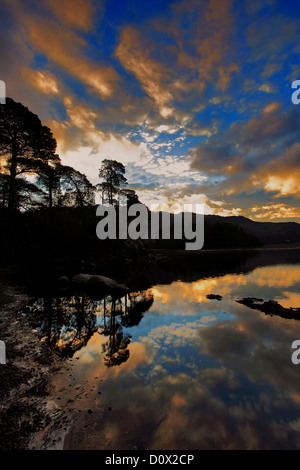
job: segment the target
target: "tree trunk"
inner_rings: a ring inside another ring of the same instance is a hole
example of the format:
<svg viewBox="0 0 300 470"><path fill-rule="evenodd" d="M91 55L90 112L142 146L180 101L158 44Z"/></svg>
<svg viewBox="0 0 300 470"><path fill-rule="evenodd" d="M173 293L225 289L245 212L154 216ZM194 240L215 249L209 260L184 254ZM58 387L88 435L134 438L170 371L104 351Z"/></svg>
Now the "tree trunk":
<svg viewBox="0 0 300 470"><path fill-rule="evenodd" d="M49 178L49 208L52 208L53 204L53 197L52 184L51 175Z"/></svg>
<svg viewBox="0 0 300 470"><path fill-rule="evenodd" d="M17 156L15 151L13 151L12 154L10 168L9 188L8 209L13 210L17 208L17 195L16 184L17 164Z"/></svg>

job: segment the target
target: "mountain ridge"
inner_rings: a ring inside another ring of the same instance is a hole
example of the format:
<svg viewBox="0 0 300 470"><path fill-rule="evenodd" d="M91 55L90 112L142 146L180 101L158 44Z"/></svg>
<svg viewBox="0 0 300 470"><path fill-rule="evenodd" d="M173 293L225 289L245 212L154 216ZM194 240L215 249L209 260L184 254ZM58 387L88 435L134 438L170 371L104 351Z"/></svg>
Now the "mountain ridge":
<svg viewBox="0 0 300 470"><path fill-rule="evenodd" d="M230 223L232 225L240 227L247 233L256 237L264 244L286 243L291 242L291 243L300 242L300 225L296 222L267 222L253 221L253 220L243 216L232 216L206 215L204 221L213 224L220 222Z"/></svg>

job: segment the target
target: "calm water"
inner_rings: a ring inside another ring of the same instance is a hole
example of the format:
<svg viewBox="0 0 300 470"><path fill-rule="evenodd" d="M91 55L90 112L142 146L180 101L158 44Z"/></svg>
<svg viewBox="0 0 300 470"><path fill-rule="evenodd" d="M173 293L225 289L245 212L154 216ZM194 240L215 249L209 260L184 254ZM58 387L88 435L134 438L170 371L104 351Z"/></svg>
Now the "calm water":
<svg viewBox="0 0 300 470"><path fill-rule="evenodd" d="M244 257L226 272L224 266L217 271L214 264L202 278L194 269L181 268L185 272L159 267L150 274L151 286L131 293L130 298L114 305L110 298L100 299L71 295L60 297L37 298L24 312L32 326L40 330L53 349L66 358L66 369L53 378L53 401L63 408L72 423L66 433L60 430L65 449L155 449L170 450L191 449L300 449L300 366L293 365L291 358L293 341L300 338L300 321L271 316L239 304L236 300L243 297L258 297L275 300L285 307L300 307L300 250L283 254L273 253ZM207 294L222 295L222 300L208 300ZM168 281L157 282L160 278Z"/></svg>

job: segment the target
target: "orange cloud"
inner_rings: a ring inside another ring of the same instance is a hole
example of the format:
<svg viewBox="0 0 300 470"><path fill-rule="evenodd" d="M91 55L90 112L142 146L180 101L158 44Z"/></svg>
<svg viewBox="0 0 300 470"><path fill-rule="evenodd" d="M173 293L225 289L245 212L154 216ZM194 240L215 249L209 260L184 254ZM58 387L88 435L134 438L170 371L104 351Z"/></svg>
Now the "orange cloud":
<svg viewBox="0 0 300 470"><path fill-rule="evenodd" d="M41 71L33 70L25 67L22 71L23 76L33 87L39 90L43 93L47 95L58 95L60 91L59 88L58 82L55 76L51 72L47 71Z"/></svg>
<svg viewBox="0 0 300 470"><path fill-rule="evenodd" d="M89 87L103 98L108 98L113 94L116 84L119 78L117 73L111 66L101 65L93 62L85 57L84 49L87 45L84 39L70 29L61 26L56 22L48 19L45 21L38 17L26 16L25 14L24 21L28 35L29 41L34 49L46 55L48 59L56 63Z"/></svg>
<svg viewBox="0 0 300 470"><path fill-rule="evenodd" d="M272 102L263 108L259 115L253 117L247 122L234 122L225 132L220 132L201 144L194 152L191 168L205 172L226 175L226 179L214 185L214 193L219 197L225 194L230 195L246 191L252 193L261 189L267 192L273 192L273 197L288 196L299 197L300 193L299 187L300 175L299 163L300 159L300 145L298 141L298 119L297 112L292 108L288 111L283 111L279 102ZM282 206L280 212L281 217L291 217L292 210ZM265 218L265 210L260 217Z"/></svg>
<svg viewBox="0 0 300 470"><path fill-rule="evenodd" d="M295 143L284 152L281 157L271 161L257 173L256 177L263 182L264 188L267 191L276 192L276 197L292 195L295 197L300 197L300 169L299 165L300 159L300 143ZM286 208L281 207L282 211L286 210Z"/></svg>
<svg viewBox="0 0 300 470"><path fill-rule="evenodd" d="M273 102L269 104L263 109L264 114L265 113L272 113L279 110L281 108L281 104L278 102Z"/></svg>
<svg viewBox="0 0 300 470"><path fill-rule="evenodd" d="M95 118L97 118L97 114L92 110L88 107L80 104L74 104L72 98L68 96L64 100L64 104L68 115L70 120L71 125L90 132L96 132L96 127L94 123Z"/></svg>
<svg viewBox="0 0 300 470"><path fill-rule="evenodd" d="M268 139L276 138L278 136L283 135L288 132L291 125L291 116L284 112L280 112L280 104L270 103L258 117L254 117L241 127L241 144L245 145L249 145L254 147L260 145ZM239 125L235 125L232 128L233 132Z"/></svg>
<svg viewBox="0 0 300 470"><path fill-rule="evenodd" d="M47 2L57 17L64 25L77 27L77 28L88 31L91 27L93 22L93 18L94 10L92 2L89 0L47 0Z"/></svg>
<svg viewBox="0 0 300 470"><path fill-rule="evenodd" d="M223 92L229 87L233 74L239 71L239 65L228 58L228 54L235 46L231 36L234 30L234 16L232 12L232 0L225 0L221 2L217 0L209 0L205 3L191 0L185 0L171 5L172 15L164 24L160 20L155 22L155 29L165 31L169 36L174 38L174 44L168 49L171 56L176 57L177 63L176 74L181 77L179 81L184 91L193 91L197 96L202 95L207 83L215 82L216 87ZM188 17L193 18L188 32L182 24L182 19Z"/></svg>
<svg viewBox="0 0 300 470"><path fill-rule="evenodd" d="M254 220L258 220L262 221L266 220L287 219L291 219L300 218L300 209L295 207L289 206L283 203L278 204L266 204L259 206L253 206L250 210L250 217Z"/></svg>
<svg viewBox="0 0 300 470"><path fill-rule="evenodd" d="M116 55L120 61L124 68L131 71L141 84L143 88L148 95L156 104L162 117L168 117L173 114L174 109L171 104L173 96L165 82L166 76L165 78L166 71L163 65L153 60L150 56L149 51L143 46L139 32L131 27L125 27L122 32L120 41L116 51Z"/></svg>
<svg viewBox="0 0 300 470"><path fill-rule="evenodd" d="M196 49L200 57L199 68L199 76L205 77L209 80L213 75L215 68L217 67L219 77L217 83L217 87L224 91L228 88L232 73L238 71L238 66L235 64L228 64L224 65L230 43L230 35L233 29L233 17L231 12L232 0L225 0L221 2L217 0L210 0L199 18L199 22L197 30Z"/></svg>

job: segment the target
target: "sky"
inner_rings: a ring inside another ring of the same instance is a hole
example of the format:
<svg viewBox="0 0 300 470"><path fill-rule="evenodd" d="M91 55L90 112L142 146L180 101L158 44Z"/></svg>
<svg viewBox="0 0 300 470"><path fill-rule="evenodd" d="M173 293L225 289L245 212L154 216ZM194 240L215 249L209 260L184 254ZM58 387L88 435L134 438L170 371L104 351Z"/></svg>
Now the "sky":
<svg viewBox="0 0 300 470"><path fill-rule="evenodd" d="M300 78L300 2L291 0L83 0L0 0L0 79L5 82L7 96L23 103L51 129L58 144L57 150L63 164L70 165L82 172L95 184L100 182L98 175L101 162L106 158L121 161L125 165L128 184L146 205L161 204L160 208L173 211L187 204L204 204L206 214L241 215L257 221L300 221L300 106L292 103L292 82Z"/></svg>

